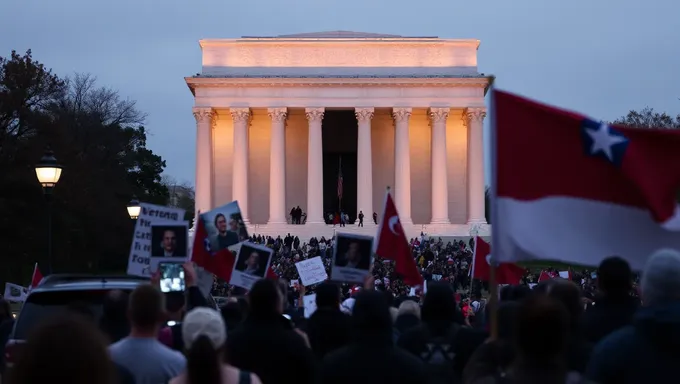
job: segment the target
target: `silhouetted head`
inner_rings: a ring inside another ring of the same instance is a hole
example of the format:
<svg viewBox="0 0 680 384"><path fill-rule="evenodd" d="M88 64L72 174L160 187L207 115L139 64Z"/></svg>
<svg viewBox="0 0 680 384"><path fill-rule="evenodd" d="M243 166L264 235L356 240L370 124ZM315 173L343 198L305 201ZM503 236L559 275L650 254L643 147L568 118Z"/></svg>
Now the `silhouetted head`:
<svg viewBox="0 0 680 384"><path fill-rule="evenodd" d="M537 294L524 299L519 305L514 334L514 342L517 354L525 360L535 362L553 362L563 356L565 352L570 331L569 313L561 302L545 295Z"/></svg>
<svg viewBox="0 0 680 384"><path fill-rule="evenodd" d="M615 297L627 297L632 287L632 272L629 263L625 260L619 257L610 257L603 260L600 264L597 271L597 284L599 288L606 296Z"/></svg>
<svg viewBox="0 0 680 384"><path fill-rule="evenodd" d="M373 290L363 290L356 295L356 300L353 308L352 317L353 330L354 330L356 339L361 342L380 340L384 342L391 342L392 326L392 320L389 308L383 296L380 292Z"/></svg>
<svg viewBox="0 0 680 384"><path fill-rule="evenodd" d="M283 314L283 304L284 300L278 283L270 279L259 279L252 287L248 294L250 310L250 315L257 317L268 317Z"/></svg>
<svg viewBox="0 0 680 384"><path fill-rule="evenodd" d="M317 286L316 291L316 302L317 308L333 308L338 309L339 307L341 296L341 292L340 287L336 284L329 282L323 282Z"/></svg>

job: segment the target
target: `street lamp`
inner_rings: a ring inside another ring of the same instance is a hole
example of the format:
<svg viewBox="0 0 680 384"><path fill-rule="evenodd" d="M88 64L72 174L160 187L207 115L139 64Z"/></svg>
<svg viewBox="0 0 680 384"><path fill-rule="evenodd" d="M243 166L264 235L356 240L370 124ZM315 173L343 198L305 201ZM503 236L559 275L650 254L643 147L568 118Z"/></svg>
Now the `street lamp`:
<svg viewBox="0 0 680 384"><path fill-rule="evenodd" d="M127 206L127 210L129 215L132 220L136 220L139 216L141 211L141 207L139 202L134 195L132 199Z"/></svg>
<svg viewBox="0 0 680 384"><path fill-rule="evenodd" d="M48 274L52 274L52 263L53 265L52 254L52 195L53 189L59 181L63 169L57 162L52 151L48 148L38 164L36 164L35 169L38 180L42 186L47 204L47 212L48 226L47 230L48 240Z"/></svg>

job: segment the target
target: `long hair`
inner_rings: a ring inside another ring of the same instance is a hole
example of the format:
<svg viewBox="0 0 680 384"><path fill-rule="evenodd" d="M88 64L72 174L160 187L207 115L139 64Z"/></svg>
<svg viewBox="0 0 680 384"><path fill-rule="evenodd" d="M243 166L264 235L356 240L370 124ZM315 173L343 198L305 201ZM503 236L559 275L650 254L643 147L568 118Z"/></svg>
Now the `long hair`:
<svg viewBox="0 0 680 384"><path fill-rule="evenodd" d="M193 384L221 384L221 365L218 359L220 351L215 349L207 336L201 334L192 344L187 353L187 373L188 383Z"/></svg>

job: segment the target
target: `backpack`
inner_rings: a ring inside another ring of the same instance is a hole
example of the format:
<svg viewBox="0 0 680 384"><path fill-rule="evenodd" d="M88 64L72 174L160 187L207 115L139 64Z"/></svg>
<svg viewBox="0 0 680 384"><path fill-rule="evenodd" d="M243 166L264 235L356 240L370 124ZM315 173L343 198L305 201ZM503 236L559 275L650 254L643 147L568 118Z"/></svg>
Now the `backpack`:
<svg viewBox="0 0 680 384"><path fill-rule="evenodd" d="M455 338L461 326L454 323L444 335L436 337L432 337L428 335L425 350L420 354L421 359L424 363L430 379L429 382L433 384L440 383L455 383L459 379L454 370L454 362L455 358L454 343Z"/></svg>

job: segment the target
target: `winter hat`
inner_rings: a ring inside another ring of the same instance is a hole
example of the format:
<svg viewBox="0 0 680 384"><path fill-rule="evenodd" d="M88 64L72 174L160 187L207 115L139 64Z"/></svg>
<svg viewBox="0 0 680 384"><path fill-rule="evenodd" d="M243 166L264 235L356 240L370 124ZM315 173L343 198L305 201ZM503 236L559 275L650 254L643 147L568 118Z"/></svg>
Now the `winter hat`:
<svg viewBox="0 0 680 384"><path fill-rule="evenodd" d="M205 336L208 338L215 349L222 347L225 344L227 335L224 321L220 313L216 310L205 307L198 307L188 312L184 318L182 324L182 335L185 347L189 350L193 343L201 336Z"/></svg>

